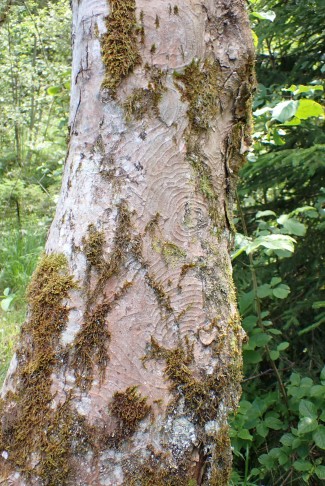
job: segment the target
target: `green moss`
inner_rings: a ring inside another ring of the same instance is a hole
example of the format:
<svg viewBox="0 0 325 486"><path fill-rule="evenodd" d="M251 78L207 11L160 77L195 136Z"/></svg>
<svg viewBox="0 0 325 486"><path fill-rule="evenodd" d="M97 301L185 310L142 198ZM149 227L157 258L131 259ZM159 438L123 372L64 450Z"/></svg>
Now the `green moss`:
<svg viewBox="0 0 325 486"><path fill-rule="evenodd" d="M111 298L98 303L98 297L102 298L104 288L111 277L119 274L130 250L138 251L139 241L135 238L131 241L131 215L125 202L121 202L117 209L117 226L113 242L113 247L108 261L104 261L103 248L105 241L104 232L99 232L90 224L87 236L83 240L87 259L89 263L97 268L98 274L96 285L93 289L88 289L83 323L74 340L74 352L72 363L78 386L85 390L89 389L93 381L95 367L98 371L101 383L105 376L105 372L109 358L109 351L110 333L108 329L107 316L116 302L121 299L133 283L126 281L123 285Z"/></svg>
<svg viewBox="0 0 325 486"><path fill-rule="evenodd" d="M179 13L179 9L177 5L175 5L173 9L174 15L178 15Z"/></svg>
<svg viewBox="0 0 325 486"><path fill-rule="evenodd" d="M88 228L88 236L83 238L84 250L87 259L90 264L96 267L102 266L103 260L103 246L105 242L104 232L96 230L95 226L91 224Z"/></svg>
<svg viewBox="0 0 325 486"><path fill-rule="evenodd" d="M155 25L157 29L160 27L160 22L159 17L157 14L155 20Z"/></svg>
<svg viewBox="0 0 325 486"><path fill-rule="evenodd" d="M116 392L113 396L113 400L110 409L111 413L118 419L118 429L116 434L119 438L126 437L133 434L136 430L140 422L150 414L151 408L147 403L147 398L142 396L138 391L136 385L128 388L123 392Z"/></svg>
<svg viewBox="0 0 325 486"><path fill-rule="evenodd" d="M147 224L145 228L145 234L147 234L147 233L152 236L153 236L154 233L159 224L161 217L160 213L157 212L150 220Z"/></svg>
<svg viewBox="0 0 325 486"><path fill-rule="evenodd" d="M133 118L137 120L142 120L146 114L149 117L159 115L159 103L166 89L164 81L166 76L161 70L155 67L150 67L146 70L149 77L147 88L136 88L123 104L125 112L125 116L128 121Z"/></svg>
<svg viewBox="0 0 325 486"><path fill-rule="evenodd" d="M173 311L173 309L171 305L170 298L166 292L162 284L156 279L154 275L147 272L145 276L145 279L147 283L153 291L156 297L157 301L159 305L167 314L171 314Z"/></svg>
<svg viewBox="0 0 325 486"><path fill-rule="evenodd" d="M217 374L210 375L193 371L192 366L194 362L193 347L186 340L177 347L172 349L161 347L153 337L150 344L150 350L144 358L144 362L149 359L161 360L165 360L166 365L164 371L170 383L170 389L174 394L176 402L181 399L184 401L184 406L194 422L203 425L207 422L216 418L221 397L223 396L222 391L228 387L231 381L231 377L229 371L226 366ZM173 409L174 404L170 405Z"/></svg>
<svg viewBox="0 0 325 486"><path fill-rule="evenodd" d="M113 242L113 247L108 261L101 264L101 272L99 276L95 287L91 294L87 303L87 307L92 306L103 289L108 280L119 273L127 257L128 253L132 246L131 243L132 232L131 219L131 215L127 205L125 202L121 202L117 209L117 226Z"/></svg>
<svg viewBox="0 0 325 486"><path fill-rule="evenodd" d="M167 468L169 467L162 468L161 463L156 465L152 466L146 464L141 468L141 472L136 472L128 476L124 484L126 486L197 486L197 483L195 479L188 479L188 473L185 469L177 472L173 471L172 468Z"/></svg>
<svg viewBox="0 0 325 486"><path fill-rule="evenodd" d="M214 459L212 466L211 479L211 486L228 485L229 483L232 470L232 462L231 445L229 435L229 428L226 424L216 435L216 441Z"/></svg>
<svg viewBox="0 0 325 486"><path fill-rule="evenodd" d="M220 218L218 206L218 195L215 189L213 182L212 172L210 168L204 160L200 150L196 145L192 147L189 145L188 149L187 158L190 164L193 169L195 175L196 185L198 190L203 196L207 203L209 215L213 223L217 226L220 224Z"/></svg>
<svg viewBox="0 0 325 486"><path fill-rule="evenodd" d="M186 457L181 460L176 469L175 465L170 463L171 458L168 452L157 451L153 445L149 444L147 447L148 453L148 460L133 461L129 468L125 473L125 479L123 483L124 486L196 486L197 482L189 472L189 471L193 465L190 458Z"/></svg>
<svg viewBox="0 0 325 486"><path fill-rule="evenodd" d="M4 416L0 436L0 449L9 452L8 463L14 471L20 470L26 477L37 475L43 478L46 485L65 485L70 468L67 457L69 447L67 436L64 431L64 426L56 428L58 422L62 423L60 412L51 408L53 397L51 390L51 375L55 370L60 354L59 338L67 322L69 309L63 302L68 297L69 291L77 287L72 277L69 273L66 259L63 255L51 254L43 257L34 274L28 289L27 296L30 312L29 318L22 330L21 347L17 352L18 364L16 374L17 384L15 393L7 394L3 404L3 412ZM58 440L54 442L51 430L55 428ZM39 461L32 460L33 454L37 456ZM64 424L69 423L64 420Z"/></svg>
<svg viewBox="0 0 325 486"><path fill-rule="evenodd" d="M110 89L114 93L123 79L128 76L141 61L140 54L139 54L137 37L138 29L136 17L136 4L135 0L110 0L111 12L106 21L107 32L101 37L102 57L106 70L103 86ZM141 35L143 37L144 31Z"/></svg>
<svg viewBox="0 0 325 486"><path fill-rule="evenodd" d="M161 252L166 263L169 264L174 264L186 258L186 254L185 250L184 250L177 245L171 242L167 241L166 241L161 244Z"/></svg>
<svg viewBox="0 0 325 486"><path fill-rule="evenodd" d="M86 310L83 325L76 337L74 343L74 358L72 363L77 379L77 385L84 389L88 389L92 383L94 366L97 366L101 380L103 380L108 360L108 349L110 338L110 334L107 327L106 317L112 306L107 303L103 303L96 306L94 310Z"/></svg>
<svg viewBox="0 0 325 486"><path fill-rule="evenodd" d="M183 73L174 73L176 85L182 94L182 99L188 102L189 105L187 113L193 130L200 130L209 128L212 120L214 120L220 111L218 94L220 89L220 69L216 62L209 60L205 60L203 64L198 61L193 60L185 69Z"/></svg>

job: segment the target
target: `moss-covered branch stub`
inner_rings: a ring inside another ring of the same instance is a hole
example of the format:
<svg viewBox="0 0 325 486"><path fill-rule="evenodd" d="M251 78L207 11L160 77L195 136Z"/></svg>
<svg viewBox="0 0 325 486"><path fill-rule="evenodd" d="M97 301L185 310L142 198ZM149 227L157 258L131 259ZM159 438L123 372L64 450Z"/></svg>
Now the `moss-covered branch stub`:
<svg viewBox="0 0 325 486"><path fill-rule="evenodd" d="M106 72L103 83L103 87L110 89L114 95L121 81L131 73L137 65L142 61L139 53L137 36L139 32L143 38L143 34L137 25L136 12L136 4L135 0L109 0L111 10L110 14L106 19L107 32L101 36L102 57Z"/></svg>
<svg viewBox="0 0 325 486"><path fill-rule="evenodd" d="M66 258L59 254L49 254L42 258L33 276L27 292L30 313L27 323L23 326L21 340L23 344L17 352L16 390L7 394L2 404L3 412L0 434L0 450L8 453L7 465L14 471L21 471L26 477L37 476L42 478L45 484L63 484L69 468L66 461L69 440L66 431L70 426L67 417L72 411L68 411L63 422L59 411L51 408L53 397L51 390L52 381L51 376L59 362L60 350L60 335L67 323L69 308L63 303L71 290L77 287L73 277L69 274ZM36 463L32 458L35 454L38 459Z"/></svg>

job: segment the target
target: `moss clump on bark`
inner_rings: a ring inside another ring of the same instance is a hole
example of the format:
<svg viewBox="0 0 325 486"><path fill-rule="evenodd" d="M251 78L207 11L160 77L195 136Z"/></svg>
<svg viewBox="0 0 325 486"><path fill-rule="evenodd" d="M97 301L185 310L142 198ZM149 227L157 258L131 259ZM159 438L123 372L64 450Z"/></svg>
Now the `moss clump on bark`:
<svg viewBox="0 0 325 486"><path fill-rule="evenodd" d="M172 263L170 264L175 264L181 260L184 260L186 257L186 251L175 244L169 241L166 241L161 244L161 252L166 263L167 264Z"/></svg>
<svg viewBox="0 0 325 486"><path fill-rule="evenodd" d="M66 410L65 405L56 409L51 408L53 397L51 390L52 381L51 376L58 364L60 353L59 337L67 322L69 309L64 303L64 299L68 298L69 291L77 287L72 276L68 272L67 260L63 255L51 254L43 257L35 271L27 292L30 314L27 324L22 328L22 346L17 352L18 363L15 377L17 384L15 393L8 393L3 401L3 417L0 435L0 450L8 453L7 465L14 471L20 470L27 478L34 476L41 477L46 485L63 485L70 470L67 458L69 448L70 412Z"/></svg>
<svg viewBox="0 0 325 486"><path fill-rule="evenodd" d="M103 262L102 258L103 256L103 247L105 240L104 232L96 230L95 226L91 224L88 228L88 233L86 237L84 237L82 241L84 245L84 252L89 263L94 266L99 267Z"/></svg>
<svg viewBox="0 0 325 486"><path fill-rule="evenodd" d="M187 113L191 124L192 129L196 131L209 128L212 120L216 118L220 110L218 93L220 89L220 69L216 62L208 59L203 62L193 60L185 69L183 73L174 72L175 81L176 85L181 92L183 101L187 101L189 105Z"/></svg>
<svg viewBox="0 0 325 486"><path fill-rule="evenodd" d="M103 253L105 238L104 233L95 229L94 225L90 225L87 236L83 239L86 257L90 267L88 271L88 275L93 265L97 271L97 281L93 289L88 289L83 323L74 340L74 352L72 360L72 366L74 370L78 385L84 390L89 390L93 381L95 367L99 372L100 383L104 379L106 367L109 360L109 350L110 334L107 321L107 316L116 302L121 299L133 283L126 281L109 300L103 296L104 288L110 278L120 272L129 250L134 250L139 242L135 239L131 245L131 214L125 202L121 202L117 209L117 226L113 243L113 247L109 259L105 260Z"/></svg>
<svg viewBox="0 0 325 486"><path fill-rule="evenodd" d="M169 295L166 292L162 284L156 279L154 275L147 272L145 276L146 281L149 286L153 291L157 300L158 304L167 314L171 314L173 311Z"/></svg>
<svg viewBox="0 0 325 486"><path fill-rule="evenodd" d="M123 79L128 76L141 61L141 59L138 48L138 41L137 36L139 29L137 25L136 12L136 4L135 0L110 0L111 12L106 21L107 32L101 37L102 57L106 70L105 78L102 86L109 89L114 93ZM140 33L143 39L144 34L140 28Z"/></svg>
<svg viewBox="0 0 325 486"><path fill-rule="evenodd" d="M151 340L150 350L144 358L143 361L151 359L160 360L165 360L166 365L164 371L170 383L170 389L173 393L177 401L183 398L185 407L192 420L202 426L210 420L215 420L218 412L218 407L223 395L222 391L227 389L232 380L232 376L226 366L221 369L219 373L214 373L210 375L194 371L191 366L194 362L193 346L186 340L177 347L172 349L161 347L153 337ZM175 403L170 405L171 410L175 407Z"/></svg>
<svg viewBox="0 0 325 486"><path fill-rule="evenodd" d="M212 171L204 159L200 149L197 145L188 144L187 158L194 172L195 176L196 186L198 190L202 195L206 201L210 218L215 226L219 227L221 218L219 212L220 212L218 204L218 195L213 183Z"/></svg>
<svg viewBox="0 0 325 486"><path fill-rule="evenodd" d="M142 397L138 391L136 386L128 387L124 392L116 392L113 396L113 400L110 408L111 412L118 420L118 429L116 433L119 438L127 437L135 432L140 422L150 414L151 408L147 403L147 397Z"/></svg>
<svg viewBox="0 0 325 486"><path fill-rule="evenodd" d="M125 112L125 116L128 121L133 118L136 120L141 120L146 115L150 117L155 116L159 116L159 103L166 89L164 82L166 75L163 71L155 67L150 67L148 66L146 70L149 76L148 87L146 88L140 88L134 89L131 95L126 100L123 105Z"/></svg>
<svg viewBox="0 0 325 486"><path fill-rule="evenodd" d="M107 327L106 317L111 307L107 302L96 306L95 310L86 310L82 328L77 335L74 344L74 356L72 364L77 378L77 384L86 390L90 387L93 377L93 370L96 365L98 369L101 382L105 376L105 372L108 361L108 349L110 338L110 334Z"/></svg>

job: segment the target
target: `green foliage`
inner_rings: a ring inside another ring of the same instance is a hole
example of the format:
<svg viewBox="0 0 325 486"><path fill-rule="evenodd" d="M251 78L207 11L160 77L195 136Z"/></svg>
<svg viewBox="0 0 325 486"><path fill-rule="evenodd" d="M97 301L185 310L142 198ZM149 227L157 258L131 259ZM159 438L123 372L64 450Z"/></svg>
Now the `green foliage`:
<svg viewBox="0 0 325 486"><path fill-rule="evenodd" d="M0 121L0 209L6 221L15 217L19 225L32 212L37 212L39 217L52 215L66 149L66 133L70 70L67 66L70 62L70 49L69 32L71 15L66 1L59 0L54 3L47 3L29 0L25 2L16 2L10 8L10 13L0 31L0 43L2 48L0 55L0 100L2 115Z"/></svg>
<svg viewBox="0 0 325 486"><path fill-rule="evenodd" d="M26 309L25 300L25 290L36 265L40 253L43 249L46 233L46 225L29 225L22 229L6 227L2 232L0 236L0 294L1 303L0 316L0 383L3 381L12 355L15 343L15 338L19 329L19 325L24 321Z"/></svg>
<svg viewBox="0 0 325 486"><path fill-rule="evenodd" d="M319 479L323 479L324 469L322 462L324 455L322 451L325 449L325 416L324 412L325 404L325 382L320 376L315 383L311 378L303 377L298 373L292 373L286 384L286 388L288 399L288 406L279 405L277 394L273 392L259 393L257 398L252 401L242 400L239 411L233 422L231 434L235 455L248 463L258 451L258 467L252 468L246 476L246 480L258 482L259 480L268 481L267 484L275 484L279 477L285 482L285 476L290 472L290 479L299 480L303 484L312 484ZM239 478L238 474L234 473L234 479ZM322 372L324 375L325 367Z"/></svg>
<svg viewBox="0 0 325 486"><path fill-rule="evenodd" d="M317 78L321 69L318 49L322 38L319 21L325 17L325 10L319 2L289 1L285 3L254 1L252 19L255 28L258 53L258 88L254 103L255 132L253 149L248 155L248 162L241 172L241 182L238 189L238 210L236 244L233 254L234 272L237 287L239 306L248 340L244 347L244 369L243 396L238 414L233 418L231 434L235 457L232 485L256 485L323 484L325 468L324 439L325 376L323 351L325 314L324 309L324 275L321 270L324 257L323 233L324 229L324 163L325 139L323 130L324 118L322 103L323 87ZM311 18L306 12L311 8L318 14Z"/></svg>
<svg viewBox="0 0 325 486"><path fill-rule="evenodd" d="M0 130L0 211L2 216L0 224L0 383L3 379L13 352L15 337L26 313L25 291L40 252L43 248L47 228L52 217L66 150L66 131L69 95L70 61L70 41L69 36L71 15L68 3L62 0L49 3L39 0L18 1L1 10L1 18L0 41L0 103L1 107Z"/></svg>

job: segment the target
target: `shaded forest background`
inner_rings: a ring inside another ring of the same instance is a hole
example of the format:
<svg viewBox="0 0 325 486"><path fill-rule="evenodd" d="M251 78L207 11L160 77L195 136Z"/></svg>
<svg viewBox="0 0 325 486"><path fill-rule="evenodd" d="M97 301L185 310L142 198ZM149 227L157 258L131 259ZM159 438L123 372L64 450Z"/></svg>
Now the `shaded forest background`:
<svg viewBox="0 0 325 486"><path fill-rule="evenodd" d="M257 52L257 87L254 104L254 143L242 172L237 197L235 246L233 252L234 273L243 325L249 338L244 347L244 368L243 395L237 415L232 418L231 432L234 455L233 485L321 485L325 479L325 379L324 356L325 289L324 274L325 185L323 96L325 4L322 0L303 0L269 1L250 1L249 10ZM71 13L67 0L16 0L9 4L0 2L0 208L2 217L0 223L0 383L4 379L14 347L17 334L26 312L25 291L38 258L42 251L57 199L67 145L71 55L70 42Z"/></svg>

